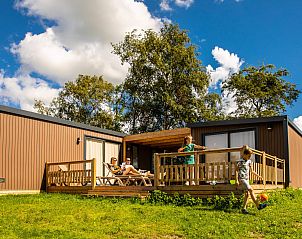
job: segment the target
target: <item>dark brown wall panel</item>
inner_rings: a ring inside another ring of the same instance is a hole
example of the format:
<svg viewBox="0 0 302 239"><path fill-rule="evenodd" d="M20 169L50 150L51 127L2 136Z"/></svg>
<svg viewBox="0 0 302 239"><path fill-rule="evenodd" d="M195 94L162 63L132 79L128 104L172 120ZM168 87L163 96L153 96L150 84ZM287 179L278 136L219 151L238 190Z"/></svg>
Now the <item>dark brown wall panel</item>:
<svg viewBox="0 0 302 239"><path fill-rule="evenodd" d="M0 177L6 178L6 182L0 184L0 191L9 190L40 190L42 186L45 162L55 162L83 160L84 156L84 140L77 145L76 141L79 136L83 140L85 135L121 143L122 137L113 136L91 131L76 128L44 121L8 114L0 113L0 172Z"/></svg>
<svg viewBox="0 0 302 239"><path fill-rule="evenodd" d="M290 166L290 181L291 179L290 185L294 187L302 187L302 138L294 129L289 126L288 125L289 141L289 146Z"/></svg>
<svg viewBox="0 0 302 239"><path fill-rule="evenodd" d="M267 123L251 124L232 125L220 126L202 127L192 128L192 134L194 143L198 144L202 144L202 135L205 134L223 132L230 131L234 131L248 129L256 129L256 140L257 150L264 151L269 154L274 155L280 158L285 158L284 139L283 126L283 122L275 122L271 124L273 129L269 130L267 128Z"/></svg>

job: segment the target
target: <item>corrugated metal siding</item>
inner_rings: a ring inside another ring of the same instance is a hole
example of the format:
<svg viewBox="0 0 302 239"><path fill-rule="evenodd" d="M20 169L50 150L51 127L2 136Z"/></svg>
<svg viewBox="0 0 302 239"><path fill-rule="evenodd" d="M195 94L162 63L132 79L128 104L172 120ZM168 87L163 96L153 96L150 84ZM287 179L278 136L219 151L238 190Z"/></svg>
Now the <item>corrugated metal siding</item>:
<svg viewBox="0 0 302 239"><path fill-rule="evenodd" d="M191 129L193 138L196 144L202 144L202 138L203 134L215 133L240 130L251 129L253 128L256 129L256 146L258 150L264 151L269 154L274 155L280 158L285 158L284 140L283 123L281 122L275 122L271 123L272 127L272 131L267 129L267 123L251 124L231 125L223 126L199 127L193 128Z"/></svg>
<svg viewBox="0 0 302 239"><path fill-rule="evenodd" d="M290 178L291 182L290 185L294 187L302 187L302 138L294 129L289 126L288 125L289 139L289 148L290 168Z"/></svg>
<svg viewBox="0 0 302 239"><path fill-rule="evenodd" d="M38 190L43 189L43 178L45 162L57 162L77 160L83 160L84 156L84 142L76 143L78 136L83 140L85 135L121 143L122 137L113 136L80 129L53 123L2 113L0 113L0 154L1 158L0 163L0 177L6 178L6 183L0 184L0 190Z"/></svg>

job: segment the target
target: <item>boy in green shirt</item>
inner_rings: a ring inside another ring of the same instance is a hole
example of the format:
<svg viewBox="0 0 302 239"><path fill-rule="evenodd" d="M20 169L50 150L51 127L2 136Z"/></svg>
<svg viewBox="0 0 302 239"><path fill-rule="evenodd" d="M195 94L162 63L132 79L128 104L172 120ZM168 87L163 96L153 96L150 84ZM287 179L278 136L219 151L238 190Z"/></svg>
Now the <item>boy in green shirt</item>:
<svg viewBox="0 0 302 239"><path fill-rule="evenodd" d="M184 145L183 147L178 149L178 152L192 152L196 149L199 149L204 150L207 148L204 146L197 145L192 143L192 137L191 135L184 137ZM186 164L191 165L195 163L194 155L189 155L185 157L185 161L184 164ZM188 181L184 184L189 185L189 183ZM192 181L192 185L195 185L194 181Z"/></svg>

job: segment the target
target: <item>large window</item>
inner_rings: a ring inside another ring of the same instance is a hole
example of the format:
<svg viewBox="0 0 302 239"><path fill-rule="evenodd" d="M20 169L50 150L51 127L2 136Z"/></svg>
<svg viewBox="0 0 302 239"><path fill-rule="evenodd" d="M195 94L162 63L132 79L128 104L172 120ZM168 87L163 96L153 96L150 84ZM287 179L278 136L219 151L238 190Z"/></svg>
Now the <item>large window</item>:
<svg viewBox="0 0 302 239"><path fill-rule="evenodd" d="M255 131L242 131L244 132L240 132L230 133L230 147L240 147L244 145L247 145L252 148L255 148ZM230 154L230 159L231 161L235 161L239 159L240 155L240 153L239 152L235 152ZM252 157L253 160L254 156L254 154Z"/></svg>
<svg viewBox="0 0 302 239"><path fill-rule="evenodd" d="M207 145L208 149L227 148L228 146L228 134L225 133L223 134L207 135L205 138L205 145L206 147ZM228 161L228 154L226 153L220 153L216 154L210 154L206 155L206 162L208 163L220 161L224 162Z"/></svg>
<svg viewBox="0 0 302 239"><path fill-rule="evenodd" d="M245 130L247 131L226 132L219 134L219 133L209 135L205 135L205 140L204 144L210 149L224 148L233 147L240 147L244 145L248 145L253 148L255 148L255 130ZM233 153L227 154L229 153L210 154L206 155L205 159L207 163L212 162L221 162L234 161L238 160L240 156L239 152L237 153Z"/></svg>
<svg viewBox="0 0 302 239"><path fill-rule="evenodd" d="M91 137L87 137L86 139L85 146L86 146L85 151L85 159L90 159L95 158L96 160L96 172L97 176L106 176L108 173L103 164L103 162L105 162L110 163L111 159L111 157L114 157L119 158L120 152L120 143L107 142L104 140L96 138ZM86 169L91 169L90 163L89 165L88 163Z"/></svg>

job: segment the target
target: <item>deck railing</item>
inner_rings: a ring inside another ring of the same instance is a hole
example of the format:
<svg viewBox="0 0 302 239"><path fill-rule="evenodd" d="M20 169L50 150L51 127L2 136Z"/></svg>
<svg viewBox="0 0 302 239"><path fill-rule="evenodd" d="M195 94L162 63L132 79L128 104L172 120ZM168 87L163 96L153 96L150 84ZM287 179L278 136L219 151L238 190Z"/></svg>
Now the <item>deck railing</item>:
<svg viewBox="0 0 302 239"><path fill-rule="evenodd" d="M46 163L46 178L47 186L55 185L56 186L66 186L81 185L85 186L89 184L93 190L96 184L96 159L91 160L73 161L66 162Z"/></svg>
<svg viewBox="0 0 302 239"><path fill-rule="evenodd" d="M194 185L192 184L198 185L208 183L213 184L220 183L235 183L236 175L236 160L239 159L240 152L243 150L240 146L235 148L231 148L215 149L182 153L158 153L154 154L154 164L155 178L154 182L155 186L166 185L181 185L185 184ZM254 183L263 184L284 184L285 180L285 161L274 156L269 155L264 152L252 149L254 156L252 167L255 172L263 178L263 180L251 173L250 178ZM237 153L237 157L232 157L232 162L224 161L217 161L207 162L206 155L224 153ZM184 157L190 155L194 155L195 163L191 165L177 163L177 157Z"/></svg>

